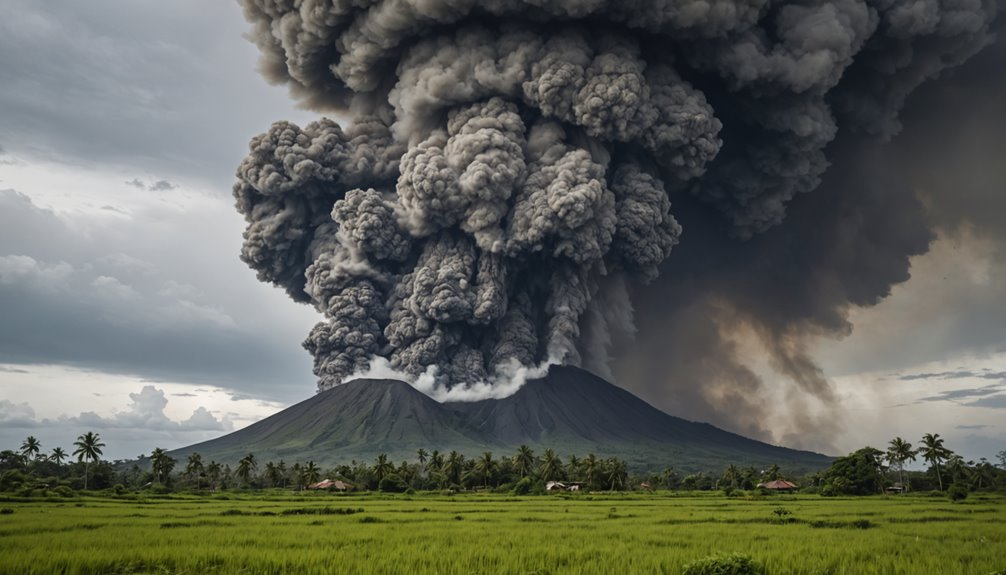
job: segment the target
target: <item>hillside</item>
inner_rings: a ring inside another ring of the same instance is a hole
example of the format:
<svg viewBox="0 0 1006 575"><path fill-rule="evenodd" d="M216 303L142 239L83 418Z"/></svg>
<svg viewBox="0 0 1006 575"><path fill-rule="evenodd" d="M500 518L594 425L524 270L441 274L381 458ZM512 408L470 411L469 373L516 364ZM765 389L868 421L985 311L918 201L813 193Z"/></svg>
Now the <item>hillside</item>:
<svg viewBox="0 0 1006 575"><path fill-rule="evenodd" d="M593 453L601 457L617 456L627 460L633 469L662 469L669 466L683 472L702 470L718 471L728 464L765 466L775 463L790 469L814 469L826 466L830 459L824 455L769 445L702 423L692 422L666 414L624 390L578 368L553 366L545 377L530 381L511 397L468 403L438 403L404 382L392 380L356 380L318 394L246 428L219 438L171 452L178 459L198 450L206 460L234 463L250 451L261 461L285 459L290 462L312 460L324 466L356 460L370 460L384 452L394 460L413 459L418 448L475 455L485 451L510 454L522 443L539 450L551 446L561 455Z"/></svg>

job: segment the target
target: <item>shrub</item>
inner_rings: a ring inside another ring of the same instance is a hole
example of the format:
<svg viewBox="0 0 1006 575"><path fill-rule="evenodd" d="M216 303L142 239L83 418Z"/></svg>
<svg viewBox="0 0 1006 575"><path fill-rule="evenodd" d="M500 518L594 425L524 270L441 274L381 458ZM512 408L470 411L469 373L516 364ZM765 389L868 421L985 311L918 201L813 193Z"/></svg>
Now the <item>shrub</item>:
<svg viewBox="0 0 1006 575"><path fill-rule="evenodd" d="M53 494L59 497L68 498L74 497L75 493L73 489L68 486L64 485L60 485L52 490Z"/></svg>
<svg viewBox="0 0 1006 575"><path fill-rule="evenodd" d="M947 495L951 501L961 501L967 498L968 494L968 490L963 484L955 483L948 488Z"/></svg>
<svg viewBox="0 0 1006 575"><path fill-rule="evenodd" d="M14 513L14 510L11 508L3 508L1 509L0 510L0 515L9 515Z"/></svg>
<svg viewBox="0 0 1006 575"><path fill-rule="evenodd" d="M524 477L517 482L514 486L512 492L515 495L525 495L529 494L532 488L533 484L532 480L528 477Z"/></svg>
<svg viewBox="0 0 1006 575"><path fill-rule="evenodd" d="M727 555L718 555L696 560L684 566L682 575L767 575L764 567L747 555L734 553Z"/></svg>
<svg viewBox="0 0 1006 575"><path fill-rule="evenodd" d="M408 487L402 479L398 475L390 474L381 479L378 488L380 492L395 493L403 493Z"/></svg>

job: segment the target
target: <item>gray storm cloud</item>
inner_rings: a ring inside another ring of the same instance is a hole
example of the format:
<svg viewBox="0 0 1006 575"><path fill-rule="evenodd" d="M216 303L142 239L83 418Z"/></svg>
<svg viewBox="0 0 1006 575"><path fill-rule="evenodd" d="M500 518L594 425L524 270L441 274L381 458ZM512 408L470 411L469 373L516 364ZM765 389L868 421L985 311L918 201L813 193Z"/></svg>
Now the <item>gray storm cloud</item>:
<svg viewBox="0 0 1006 575"><path fill-rule="evenodd" d="M447 387L491 380L517 363L564 362L607 373L608 355L620 337L634 330L629 294L652 282L636 304L672 309L692 323L711 317L698 308L744 310L744 299L765 289L756 251L784 220L794 199L819 187L830 164L830 146L845 133L887 139L899 130L898 113L909 94L926 80L968 59L991 41L995 0L844 0L785 2L766 0L331 0L241 0L268 81L287 85L303 106L349 119L343 127L328 118L300 127L280 121L252 141L234 188L237 205L248 221L242 258L265 280L325 315L303 345L313 354L321 390L338 384L381 357L396 370L417 376L433 369ZM817 397L829 398L829 386L807 357L791 325L765 314L741 313L767 339L776 366ZM906 276L899 266L928 245L928 234L883 247L896 269L856 292L833 288L825 294L852 304L872 304ZM796 230L821 243L830 218L858 209L899 209L901 201L858 192L843 202L820 202L827 214L812 213ZM682 350L724 345L715 327L673 325ZM734 262L749 275L702 267L704 245L716 261ZM717 281L732 282L719 291L718 303L694 289ZM677 274L671 249L687 245L696 236ZM842 321L823 316L820 330L842 330ZM725 365L720 371L743 382L752 375ZM857 243L835 228L834 246ZM807 270L796 270L788 280L803 283ZM863 207L848 206L862 195Z"/></svg>

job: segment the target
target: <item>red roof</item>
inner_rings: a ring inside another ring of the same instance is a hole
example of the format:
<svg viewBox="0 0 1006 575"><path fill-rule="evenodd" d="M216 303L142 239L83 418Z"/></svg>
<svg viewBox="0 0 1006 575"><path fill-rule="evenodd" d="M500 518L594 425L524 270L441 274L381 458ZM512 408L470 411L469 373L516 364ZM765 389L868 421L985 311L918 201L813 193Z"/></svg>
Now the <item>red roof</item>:
<svg viewBox="0 0 1006 575"><path fill-rule="evenodd" d="M783 490L798 489L797 485L786 480L778 479L763 484L762 487L768 489Z"/></svg>

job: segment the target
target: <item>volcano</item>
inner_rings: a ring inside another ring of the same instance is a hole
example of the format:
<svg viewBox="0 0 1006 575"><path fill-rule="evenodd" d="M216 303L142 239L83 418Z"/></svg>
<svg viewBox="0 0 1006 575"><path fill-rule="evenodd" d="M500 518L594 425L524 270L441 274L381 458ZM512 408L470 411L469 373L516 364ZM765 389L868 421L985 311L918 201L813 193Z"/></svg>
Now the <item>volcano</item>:
<svg viewBox="0 0 1006 575"><path fill-rule="evenodd" d="M260 461L316 462L322 467L371 459L384 452L393 460L413 460L418 448L447 452L456 450L470 457L486 451L508 455L524 443L539 451L551 447L561 456L589 454L624 459L633 470L655 470L671 467L684 472L721 470L728 464L766 466L774 463L792 470L812 470L826 467L831 459L825 455L766 444L706 424L685 420L660 411L629 392L579 368L552 365L545 377L529 381L510 397L472 402L437 402L406 383L398 380L360 379L329 389L245 428L222 437L170 452L179 460L197 451L206 459L233 464L250 452Z"/></svg>

